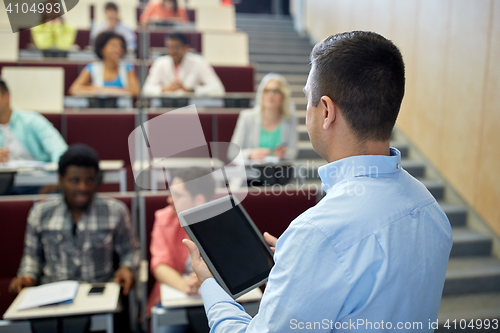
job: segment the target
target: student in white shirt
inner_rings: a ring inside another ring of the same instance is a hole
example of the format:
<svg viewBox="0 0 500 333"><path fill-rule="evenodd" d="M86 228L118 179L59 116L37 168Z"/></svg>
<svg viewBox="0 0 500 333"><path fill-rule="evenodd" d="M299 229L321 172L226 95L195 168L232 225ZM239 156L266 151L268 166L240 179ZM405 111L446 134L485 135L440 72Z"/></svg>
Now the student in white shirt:
<svg viewBox="0 0 500 333"><path fill-rule="evenodd" d="M172 33L166 38L166 43L168 55L160 57L154 61L144 85L143 90L143 95L159 95L163 92L193 92L197 95L206 96L219 96L224 94L225 90L222 83L212 67L202 56L189 52L189 47L186 36L181 33Z"/></svg>

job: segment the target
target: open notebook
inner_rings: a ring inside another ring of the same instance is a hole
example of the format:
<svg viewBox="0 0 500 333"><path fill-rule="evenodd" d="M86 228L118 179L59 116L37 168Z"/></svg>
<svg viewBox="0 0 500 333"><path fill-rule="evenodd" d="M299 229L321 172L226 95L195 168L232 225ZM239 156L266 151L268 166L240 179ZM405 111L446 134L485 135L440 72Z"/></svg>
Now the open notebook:
<svg viewBox="0 0 500 333"><path fill-rule="evenodd" d="M26 288L23 298L16 309L21 310L34 308L49 305L72 302L76 296L79 286L79 281L62 281L60 282L51 283L39 286Z"/></svg>
<svg viewBox="0 0 500 333"><path fill-rule="evenodd" d="M162 284L160 288L161 298L161 303L164 308L188 307L197 306L203 306L203 301L200 295L190 296L180 291L165 284ZM238 302L252 302L259 301L262 297L262 291L258 288L256 288L235 300Z"/></svg>

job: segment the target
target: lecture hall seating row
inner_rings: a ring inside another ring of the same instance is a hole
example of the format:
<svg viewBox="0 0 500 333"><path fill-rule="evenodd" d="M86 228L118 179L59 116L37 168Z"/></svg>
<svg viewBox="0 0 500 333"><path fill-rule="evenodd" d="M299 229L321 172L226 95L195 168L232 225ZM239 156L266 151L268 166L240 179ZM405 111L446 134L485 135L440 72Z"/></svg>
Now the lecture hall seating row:
<svg viewBox="0 0 500 333"><path fill-rule="evenodd" d="M27 198L13 197L0 198L0 214L2 218L0 222L0 227L3 231L0 235L0 253L9 254L0 257L0 299L0 314L4 313L14 298L8 292L8 285L10 281L16 274L22 255L24 244L24 236L26 228L26 220L33 203L44 198L44 196L31 196ZM280 236L288 226L290 222L303 212L314 205L317 199L316 192L305 190L297 190L283 193L264 191L251 191L243 201L242 204L261 232L267 231L276 236ZM139 197L139 217L131 215L137 229L137 222L146 224L141 228L146 230L145 246L148 262L150 258L149 248L154 220L154 214L157 210L166 207L167 191L155 193L142 193ZM115 198L125 203L132 212L136 211L137 203L135 193L130 192L123 194L108 193L106 196ZM148 293L154 284L154 278L150 272L148 283Z"/></svg>
<svg viewBox="0 0 500 333"><path fill-rule="evenodd" d="M169 33L165 31L150 31L146 33L149 35L150 47L159 48L165 48L165 36ZM193 32L187 31L182 33L186 35L189 44L196 52L201 53L202 51L202 37L200 32ZM78 30L75 42L75 44L79 46L82 51L87 48L89 44L90 36L90 30ZM19 32L19 49L22 50L28 49L28 46L31 42L31 34L30 30L24 30ZM139 41L139 34L140 33L136 32L138 39Z"/></svg>
<svg viewBox="0 0 500 333"><path fill-rule="evenodd" d="M227 92L254 92L254 66L213 66L216 73L221 80ZM5 66L43 67L62 67L64 70L64 79L65 95L67 96L71 85L88 62L65 61L51 60L41 61L25 60L21 60L17 62L0 62L0 71ZM150 63L147 68L150 69Z"/></svg>

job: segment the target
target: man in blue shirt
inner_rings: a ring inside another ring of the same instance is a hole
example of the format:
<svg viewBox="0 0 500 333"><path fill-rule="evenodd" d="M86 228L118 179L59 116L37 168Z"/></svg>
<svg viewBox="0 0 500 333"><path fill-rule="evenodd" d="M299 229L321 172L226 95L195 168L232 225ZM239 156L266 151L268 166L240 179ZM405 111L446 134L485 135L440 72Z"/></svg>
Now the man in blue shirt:
<svg viewBox="0 0 500 333"><path fill-rule="evenodd" d="M275 262L257 315L252 319L223 290L212 277L193 242L184 240L190 251L193 268L202 284L200 289L212 332L288 332L299 330L323 332L338 331L346 332L399 330L433 332L431 323L436 321L452 242L451 228L448 219L436 201L423 185L401 168L401 156L398 150L390 147L390 136L398 114L404 93L404 65L401 54L392 42L375 33L357 31L330 36L315 46L311 55L312 67L304 90L308 100L306 123L313 147L329 163L318 170L326 196L316 205L295 219L277 241L265 233L266 240L275 248Z"/></svg>

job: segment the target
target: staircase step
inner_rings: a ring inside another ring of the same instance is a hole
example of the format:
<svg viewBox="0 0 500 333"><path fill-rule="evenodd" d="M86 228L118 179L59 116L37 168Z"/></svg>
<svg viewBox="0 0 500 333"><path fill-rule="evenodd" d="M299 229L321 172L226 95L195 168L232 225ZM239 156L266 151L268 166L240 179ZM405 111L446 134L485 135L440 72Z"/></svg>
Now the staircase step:
<svg viewBox="0 0 500 333"><path fill-rule="evenodd" d="M487 236L481 233L479 233L463 227L458 228L452 228L453 236L453 245L450 256L453 257L476 256L488 256L491 254L492 244L492 240Z"/></svg>
<svg viewBox="0 0 500 333"><path fill-rule="evenodd" d="M301 74L306 76L306 81L310 68L309 64L257 64L255 69L257 73L264 73L275 72L281 74L285 73L288 74Z"/></svg>
<svg viewBox="0 0 500 333"><path fill-rule="evenodd" d="M439 202L440 205L443 210L446 214L449 220L452 227L463 227L466 225L467 215L467 211L463 206L450 204Z"/></svg>
<svg viewBox="0 0 500 333"><path fill-rule="evenodd" d="M258 46L252 45L251 48L249 44L249 53L270 54L276 55L285 54L302 55L309 56L313 47L297 47L291 46L293 47L273 46L264 46L260 45Z"/></svg>
<svg viewBox="0 0 500 333"><path fill-rule="evenodd" d="M421 181L426 187L434 197L437 201L445 199L444 198L444 185L441 181L431 180L421 180Z"/></svg>
<svg viewBox="0 0 500 333"><path fill-rule="evenodd" d="M283 55L263 54L250 53L249 58L251 63L266 64L301 64L301 65L309 63L309 57L302 55L291 55L287 54ZM301 85L300 91L302 91L303 85Z"/></svg>
<svg viewBox="0 0 500 333"><path fill-rule="evenodd" d="M291 74L283 73L284 78L285 77L289 84L305 84L307 80L307 75L295 74ZM256 73L254 77L255 79L255 84L259 84L262 79L267 73ZM303 109L305 113L305 108L303 108ZM297 110L299 110L298 107Z"/></svg>
<svg viewBox="0 0 500 333"><path fill-rule="evenodd" d="M460 320L464 319L469 324L470 320L474 320L474 324L479 324L478 320L484 325L484 319L500 319L500 293L480 293L476 294L472 294L448 296L442 298L439 310L438 317L439 328L435 331L436 333L449 332L473 332L484 331L482 329L460 328ZM489 329L484 330L489 332L493 331L490 321ZM448 319L450 327L444 327ZM453 321L456 320L456 328ZM466 326L462 323L462 327Z"/></svg>
<svg viewBox="0 0 500 333"><path fill-rule="evenodd" d="M279 40L265 39L249 38L248 45L250 50L254 47L261 48L261 47L282 48L299 48L307 50L307 49L312 50L312 46L310 45L309 41L305 40L301 40L283 39Z"/></svg>
<svg viewBox="0 0 500 333"><path fill-rule="evenodd" d="M446 279L443 292L443 296L452 295L477 293L496 292L500 292L500 260L492 257L467 257L465 258L451 258L448 265L446 275Z"/></svg>

